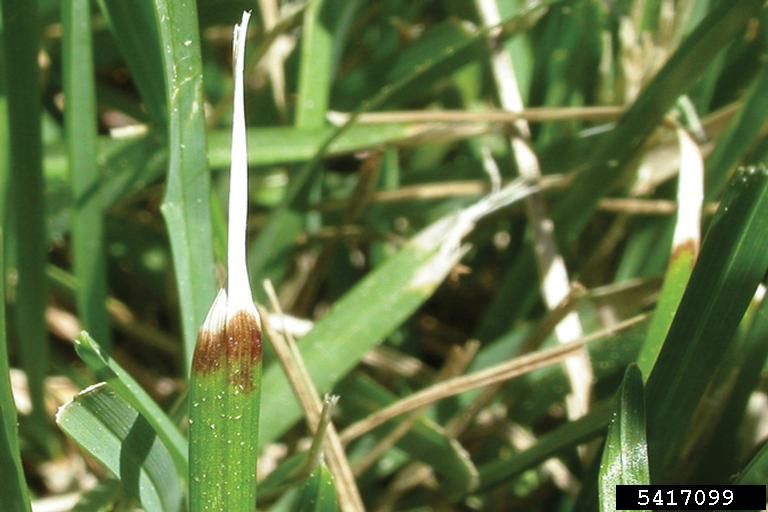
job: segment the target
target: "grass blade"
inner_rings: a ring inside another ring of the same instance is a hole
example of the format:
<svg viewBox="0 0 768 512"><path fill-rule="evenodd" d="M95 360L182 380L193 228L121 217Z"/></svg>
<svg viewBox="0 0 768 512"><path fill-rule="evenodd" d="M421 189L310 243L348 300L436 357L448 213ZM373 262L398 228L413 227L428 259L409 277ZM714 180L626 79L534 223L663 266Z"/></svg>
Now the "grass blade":
<svg viewBox="0 0 768 512"><path fill-rule="evenodd" d="M196 3L191 0L154 0L155 15L161 42L168 112L170 116L168 141L169 153L169 165L165 196L161 207L167 226L171 244L181 312L182 333L184 342L185 367L190 368L197 329L202 323L208 303L214 294L213 254L210 203L210 180L205 153L206 149L205 122L203 112L202 68Z"/></svg>
<svg viewBox="0 0 768 512"><path fill-rule="evenodd" d="M310 3L304 13L304 17L299 76L299 87L295 126L304 129L321 128L325 123L325 117L328 107L333 66L333 19L335 11L334 0L317 0Z"/></svg>
<svg viewBox="0 0 768 512"><path fill-rule="evenodd" d="M599 475L600 497L600 512L611 512L615 511L616 485L639 484L649 484L650 480L645 430L645 401L642 376L638 366L632 365L627 368L622 385L619 391L617 409L609 429L603 452Z"/></svg>
<svg viewBox="0 0 768 512"><path fill-rule="evenodd" d="M716 147L708 160L706 173L707 181L705 189L709 198L717 197L727 182L729 172L737 164L739 159L754 141L764 126L764 121L768 113L768 99L763 92L768 89L768 64L763 63L738 114L733 118L726 133L720 138Z"/></svg>
<svg viewBox="0 0 768 512"><path fill-rule="evenodd" d="M24 512L30 511L30 500L21 461L18 431L18 419L10 379L10 368L8 358L7 327L6 322L6 279L0 279L0 333L0 460L4 462L4 472L0 482L0 494L9 510ZM0 275L6 276L5 253L8 190L10 167L9 151L10 146L9 139L8 107L4 81L0 81ZM5 55L0 53L0 76L6 76ZM5 40L0 40L0 52L5 44Z"/></svg>
<svg viewBox="0 0 768 512"><path fill-rule="evenodd" d="M188 468L187 453L187 443L178 429L170 420L166 414L132 377L115 361L106 354L87 332L83 331L75 342L75 349L79 357L94 373L98 379L105 382L127 403L144 417L157 434L166 447L173 461L178 474L182 480L186 480Z"/></svg>
<svg viewBox="0 0 768 512"><path fill-rule="evenodd" d="M62 4L64 93L66 98L65 123L72 194L75 207L72 216L72 238L75 276L78 280L77 295L77 309L83 325L96 336L107 350L112 346L106 310L106 270L103 215L99 183L100 179L96 152L97 136L94 74L92 52L90 13L90 2L86 0L73 0Z"/></svg>
<svg viewBox="0 0 768 512"><path fill-rule="evenodd" d="M748 421L748 401L759 385L763 367L768 356L768 346L765 342L768 337L768 302L764 297L752 316L746 315L744 320L750 320L748 328L738 334L735 342L729 348L722 366L718 370L721 375L725 375L732 380L733 391L721 399L723 409L717 410L711 424L717 425L710 440L704 440L707 448L705 463L700 465L698 475L705 474L700 481L713 481L736 473L745 453L753 451L753 440L743 433L742 425ZM727 383L722 386L727 389Z"/></svg>
<svg viewBox="0 0 768 512"><path fill-rule="evenodd" d="M322 461L308 478L297 503L296 512L335 512L339 510L336 495L335 487L332 475L324 463Z"/></svg>
<svg viewBox="0 0 768 512"><path fill-rule="evenodd" d="M5 68L14 72L6 74L6 88L9 121L10 191L9 199L15 225L18 274L16 310L18 349L23 367L28 376L36 434L42 435L47 421L44 414L43 385L49 358L48 338L45 325L45 309L47 302L45 271L47 252L45 229L44 185L42 167L40 90L37 63L39 46L38 3L32 0L2 0L2 7Z"/></svg>
<svg viewBox="0 0 768 512"><path fill-rule="evenodd" d="M123 400L103 382L85 390L59 409L56 420L60 428L89 454L95 458L120 480L126 494L139 500L146 510L178 512L182 501L182 490L169 453L145 418Z"/></svg>
<svg viewBox="0 0 768 512"><path fill-rule="evenodd" d="M165 127L168 121L167 98L163 75L163 59L157 26L154 19L154 15L150 2L128 3L117 0L98 0L98 4L113 34L116 42L124 58L151 117L160 128Z"/></svg>
<svg viewBox="0 0 768 512"><path fill-rule="evenodd" d="M232 162L230 182L227 269L227 289L219 292L200 330L194 355L190 385L189 409L190 435L189 449L190 469L190 511L221 510L236 512L254 511L256 506L256 469L258 446L261 382L261 321L251 296L245 257L248 187L243 81L246 36L250 12L245 12L239 25L234 26L234 43L235 81L232 144Z"/></svg>
<svg viewBox="0 0 768 512"><path fill-rule="evenodd" d="M763 242L768 234L768 169L744 169L733 179L708 232L700 256L648 382L647 399L655 404L648 416L649 447L653 475L662 480L669 476L675 462L684 448L695 410L737 327L757 286L768 268L768 253L764 251Z"/></svg>
<svg viewBox="0 0 768 512"><path fill-rule="evenodd" d="M672 252L657 306L643 346L637 360L640 370L646 378L650 374L676 312L694 266L699 249L702 200L704 195L704 174L702 158L698 148L691 138L682 128L678 128L678 135L681 149L678 188L678 213L673 240Z"/></svg>

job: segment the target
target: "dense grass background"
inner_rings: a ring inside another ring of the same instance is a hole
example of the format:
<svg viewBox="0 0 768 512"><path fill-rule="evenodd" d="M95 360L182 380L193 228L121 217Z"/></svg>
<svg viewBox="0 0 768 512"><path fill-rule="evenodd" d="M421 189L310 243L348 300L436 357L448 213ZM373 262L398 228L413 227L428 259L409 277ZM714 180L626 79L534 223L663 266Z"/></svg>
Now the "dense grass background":
<svg viewBox="0 0 768 512"><path fill-rule="evenodd" d="M252 290L268 321L263 380L259 507L272 510L320 509L336 491L341 509L402 510L610 511L614 483L768 482L766 366L768 319L762 284L768 269L768 130L768 13L762 0L377 1L111 0L3 0L0 46L0 210L2 214L0 346L0 501L2 510L147 510L178 510L187 491L186 382L197 330L224 276L232 85L231 29L244 9L253 9L246 61L250 217L248 256ZM326 433L325 462L309 477L321 446L306 452L317 428ZM318 406L325 392L341 396L327 428Z"/></svg>

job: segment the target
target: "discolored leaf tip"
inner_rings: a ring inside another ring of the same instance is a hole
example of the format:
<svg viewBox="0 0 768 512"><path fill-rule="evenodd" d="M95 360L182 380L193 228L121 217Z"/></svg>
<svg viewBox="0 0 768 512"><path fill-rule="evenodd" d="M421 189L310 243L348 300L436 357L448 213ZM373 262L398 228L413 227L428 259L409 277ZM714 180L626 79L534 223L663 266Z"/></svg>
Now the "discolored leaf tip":
<svg viewBox="0 0 768 512"><path fill-rule="evenodd" d="M260 319L252 302L248 305L229 298L226 290L222 289L215 299L199 332L193 363L193 372L199 376L211 375L217 372L225 372L229 383L246 392L254 390L254 368L260 364L262 353L262 336Z"/></svg>

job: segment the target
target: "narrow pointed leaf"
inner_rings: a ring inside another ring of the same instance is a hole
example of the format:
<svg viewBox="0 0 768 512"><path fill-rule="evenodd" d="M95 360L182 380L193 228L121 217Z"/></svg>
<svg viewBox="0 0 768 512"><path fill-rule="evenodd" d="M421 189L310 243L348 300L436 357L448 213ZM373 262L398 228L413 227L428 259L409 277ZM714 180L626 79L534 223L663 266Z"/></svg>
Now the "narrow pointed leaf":
<svg viewBox="0 0 768 512"><path fill-rule="evenodd" d="M126 494L139 500L146 510L169 512L179 512L182 500L182 489L171 458L166 448L145 418L121 398L103 382L85 390L59 409L56 422L62 430L88 453L102 464L121 481L123 489Z"/></svg>
<svg viewBox="0 0 768 512"><path fill-rule="evenodd" d="M650 484L645 427L645 401L642 376L637 366L632 365L627 368L622 385L619 391L617 404L613 419L609 427L600 466L599 480L600 492L600 512L611 512L615 511L616 485L641 484Z"/></svg>
<svg viewBox="0 0 768 512"><path fill-rule="evenodd" d="M3 463L4 471L0 480L0 495L10 511L26 512L30 511L30 500L21 460L19 438L17 413L10 380L10 369L8 357L8 344L6 318L6 279L0 279L0 459ZM5 84L0 81L0 275L6 276L5 258L7 229L7 205L9 190L10 154L7 94L5 90ZM0 53L0 76L4 76L6 71L4 54ZM5 40L0 40L0 52L5 44Z"/></svg>
<svg viewBox="0 0 768 512"><path fill-rule="evenodd" d="M309 476L303 488L298 500L295 512L338 512L338 507L335 486L331 472L322 461Z"/></svg>
<svg viewBox="0 0 768 512"><path fill-rule="evenodd" d="M85 330L75 341L75 349L79 357L94 373L98 379L105 382L127 403L142 415L156 432L168 451L174 462L177 473L181 479L186 480L188 468L187 457L187 443L181 433L166 414L157 404L143 389L117 362L104 352Z"/></svg>
<svg viewBox="0 0 768 512"><path fill-rule="evenodd" d="M203 97L202 68L196 2L189 0L154 0L155 16L161 43L166 92L167 110L170 116L168 130L169 165L164 200L161 208L167 225L172 250L181 315L185 368L190 367L197 329L201 324L210 299L215 294L210 199L210 179L206 157L205 119L203 113Z"/></svg>
<svg viewBox="0 0 768 512"><path fill-rule="evenodd" d="M78 281L77 294L77 310L84 327L94 334L107 350L111 345L110 332L106 307L106 252L104 240L104 226L101 196L99 187L100 173L97 163L97 123L90 19L91 15L90 2L86 0L72 0L62 4L64 34L63 39L64 90L66 100L65 121L71 185L74 204L72 228L72 239L75 275Z"/></svg>
<svg viewBox="0 0 768 512"><path fill-rule="evenodd" d="M694 413L758 285L768 268L768 256L763 243L768 235L768 170L761 168L742 169L732 180L718 212L707 233L701 253L656 363L648 381L647 400L655 406L649 410L648 421L649 451L654 475L662 479L666 478L686 445Z"/></svg>
<svg viewBox="0 0 768 512"><path fill-rule="evenodd" d="M704 172L702 158L698 147L684 130L678 128L678 136L680 147L680 163L677 198L678 211L673 238L672 252L658 301L646 339L638 357L638 365L645 378L649 375L665 339L689 280L699 250L702 201L704 194Z"/></svg>
<svg viewBox="0 0 768 512"><path fill-rule="evenodd" d="M4 75L9 127L10 191L8 197L10 209L13 213L12 224L15 228L18 282L16 298L16 312L18 349L22 366L28 376L36 432L41 435L48 428L44 410L43 384L47 371L49 348L44 314L47 301L45 266L47 255L45 218L44 184L42 168L42 136L38 55L39 47L38 2L31 0L2 0L4 68L8 71Z"/></svg>

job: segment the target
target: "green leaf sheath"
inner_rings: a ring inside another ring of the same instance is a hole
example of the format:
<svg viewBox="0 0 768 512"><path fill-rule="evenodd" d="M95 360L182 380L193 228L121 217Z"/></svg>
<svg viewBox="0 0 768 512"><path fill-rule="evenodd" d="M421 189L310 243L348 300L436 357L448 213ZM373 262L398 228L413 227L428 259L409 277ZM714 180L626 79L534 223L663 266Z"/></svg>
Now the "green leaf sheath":
<svg viewBox="0 0 768 512"><path fill-rule="evenodd" d="M190 456L190 512L215 511L245 512L256 510L256 476L260 403L261 357L261 333L258 321L252 314L241 311L227 318L227 294L223 289L217 297L200 332L194 358L190 388L189 450Z"/></svg>

